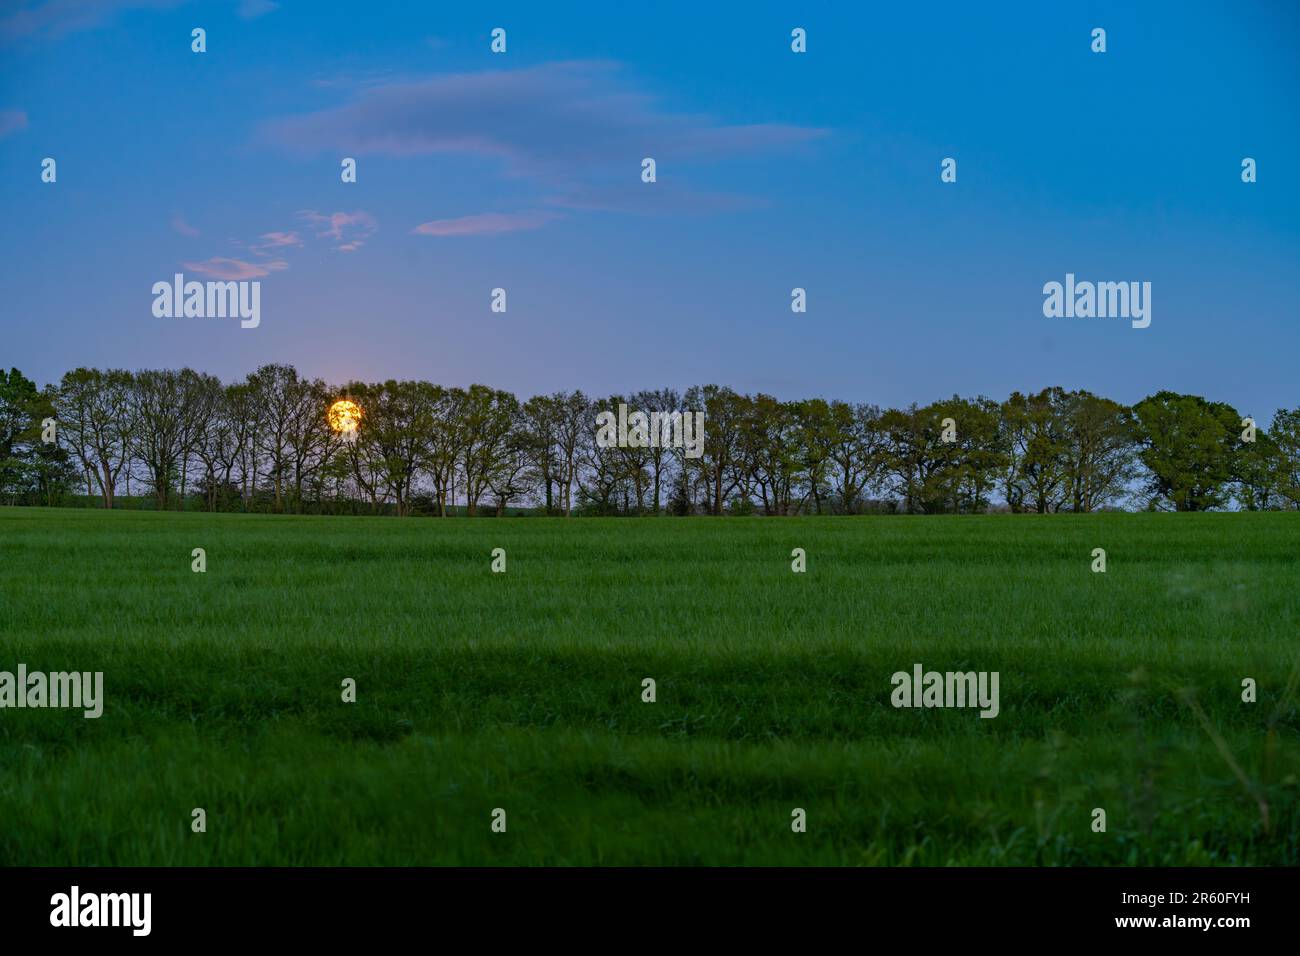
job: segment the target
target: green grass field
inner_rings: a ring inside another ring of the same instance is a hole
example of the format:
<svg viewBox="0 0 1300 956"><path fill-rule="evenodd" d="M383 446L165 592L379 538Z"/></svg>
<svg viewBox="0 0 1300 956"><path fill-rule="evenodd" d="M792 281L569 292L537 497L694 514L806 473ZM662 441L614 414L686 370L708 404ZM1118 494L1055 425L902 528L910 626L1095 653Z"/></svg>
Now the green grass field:
<svg viewBox="0 0 1300 956"><path fill-rule="evenodd" d="M67 710L0 709L0 865L472 864L1300 864L1300 711L1300 516L1267 514L782 519L418 520L135 513L0 508L0 669L104 671L106 704L98 721ZM999 671L1001 715L989 721L966 709L893 709L889 676L920 661L927 669ZM490 573L490 551L507 549L507 573ZM807 574L790 572L793 547L807 549ZM1258 703L1241 702L1242 677L1258 681ZM208 811L207 833L190 832L193 807ZM792 808L807 810L807 833L791 832ZM1094 547L1108 553L1106 574L1089 571ZM642 703L642 678L657 680L657 703ZM194 547L206 548L207 573L190 571ZM342 703L340 683L355 678L358 702ZM495 807L507 810L508 832L490 830ZM1107 832L1092 832L1092 808L1106 809Z"/></svg>

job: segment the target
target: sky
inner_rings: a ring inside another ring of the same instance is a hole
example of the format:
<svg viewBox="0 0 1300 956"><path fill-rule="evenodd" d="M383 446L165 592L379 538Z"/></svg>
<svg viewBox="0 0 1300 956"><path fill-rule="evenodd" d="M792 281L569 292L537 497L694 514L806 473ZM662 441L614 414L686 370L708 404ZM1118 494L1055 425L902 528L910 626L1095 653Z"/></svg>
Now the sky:
<svg viewBox="0 0 1300 956"><path fill-rule="evenodd" d="M1300 5L1292 2L806 4L298 2L291 0L24 0L0 5L0 362L46 384L74 367L194 367L232 381L271 361L332 381L421 378L447 385L490 384L521 396L579 387L595 395L712 382L789 399L818 396L893 405L1063 385L1130 402L1162 389L1199 393L1262 419L1300 399ZM227 319L154 317L152 286L180 272L188 279L242 278L261 282L261 324L253 330ZM1125 319L1045 317L1043 285L1076 280L1151 282L1151 326L1137 330ZM342 158L356 158L357 182L341 182ZM1256 159L1258 182L1242 183L1242 158ZM506 289L507 312L491 312L491 289ZM941 160L957 160L957 182L941 182ZM57 160L57 182L41 182L43 158ZM656 183L642 183L642 158L656 159ZM806 289L807 312L790 311L794 287ZM806 30L807 53L791 51L793 28ZM206 30L206 53L191 52L193 28ZM506 30L506 53L491 52L493 28ZM1095 27L1106 29L1106 53L1091 52Z"/></svg>

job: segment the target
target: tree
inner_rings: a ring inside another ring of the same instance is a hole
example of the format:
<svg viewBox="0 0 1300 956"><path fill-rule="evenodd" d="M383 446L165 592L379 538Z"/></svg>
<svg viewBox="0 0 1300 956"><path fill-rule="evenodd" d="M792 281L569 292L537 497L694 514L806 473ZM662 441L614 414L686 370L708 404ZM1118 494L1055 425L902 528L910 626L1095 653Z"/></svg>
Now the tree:
<svg viewBox="0 0 1300 956"><path fill-rule="evenodd" d="M597 430L593 427L582 431L579 458L580 465L585 469L585 480L579 483L579 498L587 512L602 516L616 514L618 510L614 500L624 477L626 463L617 445L603 445L597 441ZM593 421L599 413L608 412L616 415L619 396L609 398L591 403L590 411Z"/></svg>
<svg viewBox="0 0 1300 956"><path fill-rule="evenodd" d="M247 378L251 389L251 399L260 406L259 429L255 435L257 451L266 456L268 475L272 480L275 512L283 511L283 492L285 481L291 470L292 454L292 438L296 424L304 413L304 404L311 401L310 388L301 381L296 370L292 366L271 363L260 367Z"/></svg>
<svg viewBox="0 0 1300 956"><path fill-rule="evenodd" d="M1090 512L1123 495L1135 475L1135 423L1132 411L1120 404L1085 391L1064 393L1062 401L1062 414L1066 427L1067 440L1062 462L1065 478L1067 497L1074 512Z"/></svg>
<svg viewBox="0 0 1300 956"><path fill-rule="evenodd" d="M787 515L792 513L800 463L796 449L796 418L793 404L781 402L772 396L761 393L753 397L743 396L739 399L740 423L736 445L736 454L760 499L765 515Z"/></svg>
<svg viewBox="0 0 1300 956"><path fill-rule="evenodd" d="M467 391L462 423L464 440L461 446L460 466L465 485L467 513L470 517L475 516L479 501L488 486L490 477L500 465L505 454L504 440L511 430L518 410L518 401L512 394L480 385L471 385Z"/></svg>
<svg viewBox="0 0 1300 956"><path fill-rule="evenodd" d="M662 492L670 471L670 466L673 459L671 449L660 440L647 450L646 457L650 475L651 500L651 513L657 515L661 513L662 501ZM633 398L637 408L647 412L658 412L669 415L681 410L681 397L675 389L663 388L659 390L638 392Z"/></svg>
<svg viewBox="0 0 1300 956"><path fill-rule="evenodd" d="M649 483L649 471L650 455L648 427L646 436L647 445L632 444L632 424L629 420L629 439L627 443L611 448L610 463L617 481L616 486L623 496L623 514L644 513L645 492ZM639 408L636 403L621 395L614 395L603 402L603 407L617 417L620 404L626 407L626 414L630 417L638 411L648 416L647 411ZM631 505L634 498L635 508Z"/></svg>
<svg viewBox="0 0 1300 956"><path fill-rule="evenodd" d="M416 477L430 454L435 428L435 414L438 396L435 387L428 382L388 380L382 384L350 386L350 391L364 410L357 432L357 445L369 452L374 466L367 474L379 476L385 496L393 497L398 517L409 516Z"/></svg>
<svg viewBox="0 0 1300 956"><path fill-rule="evenodd" d="M179 370L142 370L132 376L130 393L131 453L144 467L159 511L169 507L173 487L184 480L183 465L196 433L195 419L201 414L202 390L200 375L188 369Z"/></svg>
<svg viewBox="0 0 1300 956"><path fill-rule="evenodd" d="M1001 444L1000 411L999 404L983 397L968 400L955 397L937 405L937 413L941 418L952 418L956 425L956 455L951 467L954 473L956 491L953 501L953 509L960 513L979 513L987 510L998 472L1006 465L1007 456Z"/></svg>
<svg viewBox="0 0 1300 956"><path fill-rule="evenodd" d="M732 389L715 385L690 387L686 395L686 406L683 416L695 410L703 410L705 414L704 431L703 440L702 456L698 459L684 459L700 470L704 477L709 509L713 515L722 515L724 503L740 482L744 474L744 463L738 452L740 435L743 422L743 402Z"/></svg>
<svg viewBox="0 0 1300 956"><path fill-rule="evenodd" d="M82 367L66 373L57 388L54 401L60 427L68 437L70 446L98 487L104 508L113 508L118 479L128 466L132 441L131 399L133 378L130 372L118 369L105 372Z"/></svg>
<svg viewBox="0 0 1300 956"><path fill-rule="evenodd" d="M264 411L259 399L259 388L250 375L246 380L226 387L223 401L224 421L229 427L229 441L230 469L239 468L242 505L246 511L250 509L256 489L259 466L259 438L264 418Z"/></svg>
<svg viewBox="0 0 1300 956"><path fill-rule="evenodd" d="M1277 409L1270 430L1270 435L1278 449L1277 465L1279 472L1276 488L1278 496L1292 509L1300 509L1300 408L1292 410Z"/></svg>
<svg viewBox="0 0 1300 956"><path fill-rule="evenodd" d="M333 399L333 391L321 379L301 380L295 384L296 401L292 403L287 432L288 459L292 474L294 507L299 512L303 510L304 486L314 481L331 456L343 442L342 436L334 432L328 424L328 411Z"/></svg>
<svg viewBox="0 0 1300 956"><path fill-rule="evenodd" d="M28 471L31 446L39 441L39 426L32 416L37 394L36 384L28 379L15 367L7 373L0 369L0 493L13 502L18 494L27 488L29 477Z"/></svg>
<svg viewBox="0 0 1300 956"><path fill-rule="evenodd" d="M45 421L54 421L56 416L55 400L57 392L53 386L47 386L41 390L32 409L32 421L41 432L41 440L30 447L30 473L36 500L48 506L53 506L72 486L79 476L71 454L65 445L64 437L55 432L55 441L44 441L43 428Z"/></svg>
<svg viewBox="0 0 1300 956"><path fill-rule="evenodd" d="M187 489L189 464L211 428L213 417L217 414L222 388L221 382L213 376L188 369L182 370L179 376L179 385L182 396L178 409L180 420L180 493L182 509Z"/></svg>
<svg viewBox="0 0 1300 956"><path fill-rule="evenodd" d="M15 367L6 373L0 368L0 494L12 503L20 498L52 506L56 494L65 490L73 475L69 462L68 452L55 442L44 442L42 433L45 420L56 416L52 391L41 391Z"/></svg>
<svg viewBox="0 0 1300 956"><path fill-rule="evenodd" d="M555 512L554 492L560 469L557 453L557 447L560 412L558 399L554 396L534 396L526 401L521 407L517 438L521 450L526 456L534 476L533 480L543 493L545 512L548 516Z"/></svg>
<svg viewBox="0 0 1300 956"><path fill-rule="evenodd" d="M937 513L956 508L961 478L959 467L960 450L957 444L944 442L942 420L953 407L950 403L937 403L921 409L914 403L904 410L890 409L881 416L880 423L884 437L884 456L886 472L892 490L902 498L903 511L907 513Z"/></svg>
<svg viewBox="0 0 1300 956"><path fill-rule="evenodd" d="M433 481L436 507L441 517L447 517L447 507L454 505L456 469L462 446L466 439L464 416L468 395L465 390L458 388L446 389L440 386L433 386L434 426L424 464Z"/></svg>
<svg viewBox="0 0 1300 956"><path fill-rule="evenodd" d="M208 394L204 396L204 402L207 407L206 426L194 444L194 453L203 468L200 484L204 507L211 512L217 510L223 489L231 488L230 480L236 457L234 424L232 420L228 403L228 389L213 379L207 383Z"/></svg>
<svg viewBox="0 0 1300 956"><path fill-rule="evenodd" d="M822 514L822 501L829 493L827 478L832 452L837 439L835 424L829 404L820 398L795 402L792 408L794 421L793 440L793 454L799 466L801 477L808 494L813 498L813 514Z"/></svg>
<svg viewBox="0 0 1300 956"><path fill-rule="evenodd" d="M1029 510L1046 513L1060 510L1068 495L1069 428L1064 415L1065 395L1063 388L1053 387L1029 396L1015 391L1002 406L1002 438L1008 469L1006 476L1006 496L1014 511Z"/></svg>
<svg viewBox="0 0 1300 956"><path fill-rule="evenodd" d="M1198 396L1162 391L1144 399L1133 408L1139 424L1140 459L1146 470L1146 489L1151 496L1151 506L1169 506L1179 511L1202 511L1224 506L1229 498L1229 485L1234 473L1234 457L1240 445L1239 437L1241 416L1229 405L1205 400Z"/></svg>
<svg viewBox="0 0 1300 956"><path fill-rule="evenodd" d="M1282 493L1286 476L1285 458L1281 448L1269 433L1261 429L1256 434L1254 442L1244 443L1236 456L1233 473L1237 486L1237 496L1243 509L1251 511L1270 510L1283 507L1288 498Z"/></svg>
<svg viewBox="0 0 1300 956"><path fill-rule="evenodd" d="M856 514L865 490L879 480L884 467L884 437L880 425L881 411L877 406L831 401L830 412L833 429L830 445L830 479L832 490L838 499L841 510L846 514Z"/></svg>
<svg viewBox="0 0 1300 956"><path fill-rule="evenodd" d="M594 433L594 417L590 401L579 389L571 393L556 393L552 398L556 405L556 460L559 467L559 485L565 517L571 517L573 500L573 488L579 484L579 457L584 437Z"/></svg>
<svg viewBox="0 0 1300 956"><path fill-rule="evenodd" d="M525 427L521 413L516 415L516 419L509 433L504 440L503 452L494 468L488 476L488 487L497 500L497 517L503 516L510 501L523 497L536 487L531 450L531 435Z"/></svg>

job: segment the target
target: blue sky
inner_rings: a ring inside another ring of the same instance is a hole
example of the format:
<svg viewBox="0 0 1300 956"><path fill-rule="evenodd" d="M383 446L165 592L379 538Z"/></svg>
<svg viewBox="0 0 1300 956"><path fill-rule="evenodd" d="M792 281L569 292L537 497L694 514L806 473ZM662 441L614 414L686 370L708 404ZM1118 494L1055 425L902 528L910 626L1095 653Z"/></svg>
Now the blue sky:
<svg viewBox="0 0 1300 956"><path fill-rule="evenodd" d="M231 380L270 360L334 381L412 376L462 386L477 380L526 395L576 386L597 393L712 381L789 398L817 395L892 404L1065 385L1132 402L1163 387L1207 395L1261 418L1300 403L1300 190L1293 165L1300 152L1300 6L1289 2L814 5L774 4L479 4L39 0L0 12L0 193L7 227L0 236L0 361L46 383L74 366L194 366ZM151 285L180 271L194 279L246 274L262 281L262 324L153 317ZM1041 286L1070 272L1080 279L1152 282L1152 324L1043 317ZM341 157L358 159L358 183L340 182ZM940 183L940 160L957 158L958 183ZM489 311L491 288L507 288L507 314ZM640 182L642 157L657 158L658 183ZM790 312L792 287L807 288L808 313ZM58 159L58 183L39 181L44 156ZM492 28L507 29L507 54L489 52ZM808 53L789 51L794 26L808 30ZM207 53L190 52L191 28L207 29ZM1257 159L1259 182L1241 183L1240 161ZM1090 52L1092 28L1107 29L1107 53Z"/></svg>

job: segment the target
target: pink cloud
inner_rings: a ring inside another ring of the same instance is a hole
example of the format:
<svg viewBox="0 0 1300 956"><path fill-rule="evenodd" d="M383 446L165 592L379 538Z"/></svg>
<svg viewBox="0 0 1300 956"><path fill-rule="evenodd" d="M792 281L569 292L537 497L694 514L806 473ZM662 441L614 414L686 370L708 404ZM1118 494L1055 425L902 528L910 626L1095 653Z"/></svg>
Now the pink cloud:
<svg viewBox="0 0 1300 956"><path fill-rule="evenodd" d="M514 214L487 213L456 218L435 220L420 224L412 230L416 234L446 237L476 235L495 235L537 229L554 219L558 218L555 214L541 212Z"/></svg>
<svg viewBox="0 0 1300 956"><path fill-rule="evenodd" d="M298 233L294 232L271 232L263 234L259 237L262 241L256 244L252 248L259 251L265 249L287 247L301 247L303 243Z"/></svg>
<svg viewBox="0 0 1300 956"><path fill-rule="evenodd" d="M186 270L224 280L241 280L257 278L269 275L271 271L279 271L288 267L281 259L264 265L265 266L227 258L215 257L201 262L182 262L183 266Z"/></svg>
<svg viewBox="0 0 1300 956"><path fill-rule="evenodd" d="M339 251L354 251L362 246L377 230L377 221L368 213L360 210L350 213L338 211L325 216L313 210L303 210L298 213L299 218L309 223L318 230L315 235L335 240Z"/></svg>
<svg viewBox="0 0 1300 956"><path fill-rule="evenodd" d="M298 233L263 233L260 238L265 240L260 244L268 248L273 248L277 246L303 246L303 240L298 238Z"/></svg>

